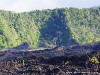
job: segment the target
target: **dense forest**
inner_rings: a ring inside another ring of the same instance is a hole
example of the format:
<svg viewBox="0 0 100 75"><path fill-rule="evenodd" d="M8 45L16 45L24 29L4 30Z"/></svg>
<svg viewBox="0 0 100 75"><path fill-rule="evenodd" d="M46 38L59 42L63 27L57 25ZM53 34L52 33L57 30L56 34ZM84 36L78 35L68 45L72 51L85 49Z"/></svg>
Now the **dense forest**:
<svg viewBox="0 0 100 75"><path fill-rule="evenodd" d="M50 10L50 9L39 11L39 10L27 12L20 13L16 13L8 11L0 10L0 48L8 48L13 47L19 45L24 42L27 42L31 45L29 46L37 47L39 43L43 42L44 43L54 45L60 45L67 46L77 44L81 44L93 42L100 41L100 7L97 7L93 8L85 8L81 9L73 8L62 8Z"/></svg>

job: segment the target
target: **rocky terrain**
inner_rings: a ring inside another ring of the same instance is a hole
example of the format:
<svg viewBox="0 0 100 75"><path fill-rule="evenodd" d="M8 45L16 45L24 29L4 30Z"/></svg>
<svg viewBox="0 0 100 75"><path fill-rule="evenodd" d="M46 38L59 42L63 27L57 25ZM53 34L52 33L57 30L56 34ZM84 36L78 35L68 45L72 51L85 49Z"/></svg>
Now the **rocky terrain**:
<svg viewBox="0 0 100 75"><path fill-rule="evenodd" d="M50 48L44 48L42 51L39 47L38 51L36 48L36 52L34 49L30 48L28 48L28 44L25 43L21 45L20 46L5 50L0 52L0 75L100 75L100 42L96 42L94 43L90 43L82 45L75 45L67 47L58 46ZM25 46L25 47L23 46L24 44Z"/></svg>

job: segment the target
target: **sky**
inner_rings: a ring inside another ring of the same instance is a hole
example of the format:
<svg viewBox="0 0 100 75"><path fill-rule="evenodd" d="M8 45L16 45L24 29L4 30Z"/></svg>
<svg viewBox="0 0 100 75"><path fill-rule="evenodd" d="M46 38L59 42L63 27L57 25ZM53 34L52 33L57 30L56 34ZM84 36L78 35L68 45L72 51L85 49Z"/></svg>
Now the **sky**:
<svg viewBox="0 0 100 75"><path fill-rule="evenodd" d="M69 7L82 8L88 8L93 7L100 6L100 0L0 0L0 10L7 10L16 12L20 12L31 11L36 10L49 9L60 8L64 7L68 7L69 9Z"/></svg>

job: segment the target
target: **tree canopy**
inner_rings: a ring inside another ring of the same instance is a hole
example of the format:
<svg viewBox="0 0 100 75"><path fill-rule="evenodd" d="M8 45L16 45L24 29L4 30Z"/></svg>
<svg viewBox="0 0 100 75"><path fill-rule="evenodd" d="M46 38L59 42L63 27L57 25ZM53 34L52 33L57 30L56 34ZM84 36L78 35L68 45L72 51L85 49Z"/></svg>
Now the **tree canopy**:
<svg viewBox="0 0 100 75"><path fill-rule="evenodd" d="M83 9L71 8L64 8L49 10L50 9L46 10L39 11L39 10L27 12L19 13L15 13L13 12L0 10L0 48L7 48L16 46L24 42L27 42L32 46L36 47L41 42L49 44L60 45L66 46L76 44L82 44L86 43L95 42L100 40L100 7L95 7L97 8L87 8Z"/></svg>

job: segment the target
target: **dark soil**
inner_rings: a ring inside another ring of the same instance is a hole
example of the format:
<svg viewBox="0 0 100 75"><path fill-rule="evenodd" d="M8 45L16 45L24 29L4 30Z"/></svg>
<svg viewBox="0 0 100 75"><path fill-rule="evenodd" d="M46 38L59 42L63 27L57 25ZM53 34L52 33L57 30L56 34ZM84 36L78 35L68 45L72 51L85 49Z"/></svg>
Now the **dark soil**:
<svg viewBox="0 0 100 75"><path fill-rule="evenodd" d="M57 47L52 49L47 49L43 51L12 51L8 50L6 51L0 52L0 75L100 75L100 63L92 62L91 61L92 57L96 57L98 60L99 62L100 60L100 43L93 43L95 44L90 44L74 46L66 48ZM74 51L72 50L76 50L77 51L77 49L80 51L75 53L77 54L72 53L72 54L70 53ZM81 50L83 50L86 52L81 53ZM89 50L89 52L85 51L88 50ZM68 50L68 54L67 52Z"/></svg>

